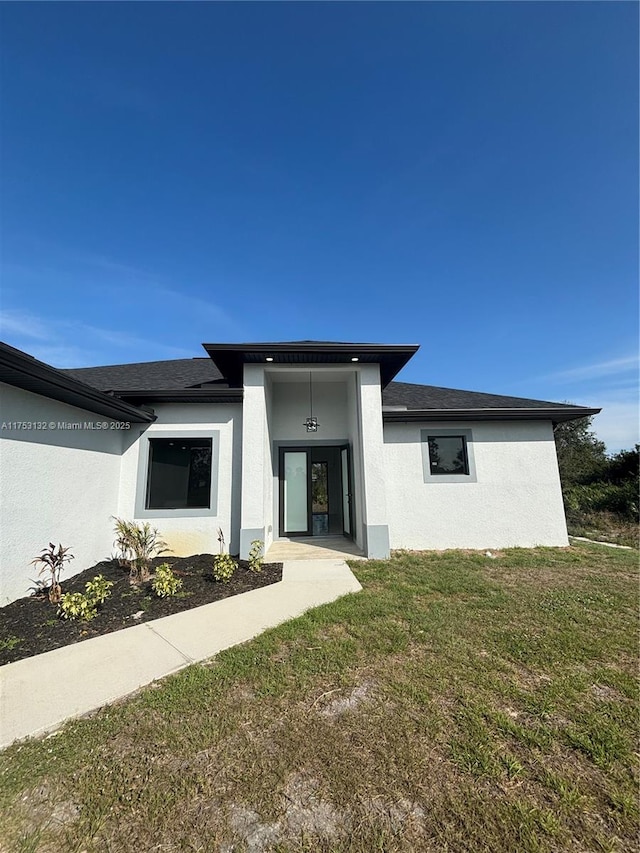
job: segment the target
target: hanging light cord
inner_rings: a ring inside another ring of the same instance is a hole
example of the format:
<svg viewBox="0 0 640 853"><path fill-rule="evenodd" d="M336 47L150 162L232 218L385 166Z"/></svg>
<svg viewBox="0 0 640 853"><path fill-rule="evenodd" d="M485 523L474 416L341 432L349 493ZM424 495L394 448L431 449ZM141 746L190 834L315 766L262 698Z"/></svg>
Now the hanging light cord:
<svg viewBox="0 0 640 853"><path fill-rule="evenodd" d="M313 407L312 386L312 373L310 370L309 378L309 382L310 404L310 416L312 419L313 415Z"/></svg>

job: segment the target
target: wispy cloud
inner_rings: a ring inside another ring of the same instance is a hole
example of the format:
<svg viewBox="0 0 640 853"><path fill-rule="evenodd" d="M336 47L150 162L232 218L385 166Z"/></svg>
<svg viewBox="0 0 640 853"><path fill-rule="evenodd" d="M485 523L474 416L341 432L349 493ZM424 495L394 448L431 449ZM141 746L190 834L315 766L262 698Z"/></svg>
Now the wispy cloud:
<svg viewBox="0 0 640 853"><path fill-rule="evenodd" d="M237 340L255 337L245 328L244 314L239 321L224 307L225 298L236 290L231 282L213 278L194 281L186 278L177 285L167 274L112 256L108 252L38 242L37 238L22 237L31 248L28 262L5 262L3 286L7 309L0 327L0 335L9 343L59 367L84 366L189 357L201 354L200 342L216 340Z"/></svg>
<svg viewBox="0 0 640 853"><path fill-rule="evenodd" d="M540 378L549 381L556 382L575 381L586 381L607 376L613 376L638 370L639 364L639 357L637 353L629 356L597 362L565 370L555 372Z"/></svg>
<svg viewBox="0 0 640 853"><path fill-rule="evenodd" d="M639 377L639 357L626 350L628 354L615 357L604 357L579 366L575 366L520 381L517 386L510 388L508 392L538 399L565 402L602 409L601 413L594 418L592 428L600 439L605 442L608 452L612 453L631 447L640 440Z"/></svg>
<svg viewBox="0 0 640 853"><path fill-rule="evenodd" d="M77 321L57 319L51 323L33 313L6 311L0 315L0 337L12 345L25 350L38 359L57 367L64 368L87 366L92 363L113 363L119 360L132 361L131 353L135 352L141 361L157 358L186 358L194 356L194 350L166 344L120 330L115 330Z"/></svg>
<svg viewBox="0 0 640 853"><path fill-rule="evenodd" d="M121 263L103 255L88 252L72 251L68 253L69 259L75 263L101 270L102 271L130 278L140 279L145 281L156 280L159 278L156 274L147 270L128 264Z"/></svg>
<svg viewBox="0 0 640 853"><path fill-rule="evenodd" d="M61 369L86 367L91 358L86 349L72 345L65 345L52 342L48 344L38 344L29 348L28 353L37 359L47 364Z"/></svg>
<svg viewBox="0 0 640 853"><path fill-rule="evenodd" d="M27 312L9 309L0 312L0 337L5 338L18 336L18 337L44 341L51 339L51 330L46 323L44 319L39 318Z"/></svg>
<svg viewBox="0 0 640 853"><path fill-rule="evenodd" d="M165 298L170 300L181 306L181 308L192 312L195 317L203 318L203 316L219 325L225 326L229 332L235 333L239 327L229 314L217 304L185 292L178 291L169 287L155 288L154 292Z"/></svg>
<svg viewBox="0 0 640 853"><path fill-rule="evenodd" d="M592 425L598 436L606 445L608 452L615 453L623 449L629 449L640 441L640 430L637 394L629 399L600 399L596 404L603 409L595 418Z"/></svg>
<svg viewBox="0 0 640 853"><path fill-rule="evenodd" d="M159 343L153 340L135 335L127 332L101 328L88 324L74 323L75 327L80 329L83 333L93 335L99 340L112 346L124 349L148 349L152 348L157 352L159 347L163 354L177 358L184 357L189 357L193 355L193 351L180 347Z"/></svg>

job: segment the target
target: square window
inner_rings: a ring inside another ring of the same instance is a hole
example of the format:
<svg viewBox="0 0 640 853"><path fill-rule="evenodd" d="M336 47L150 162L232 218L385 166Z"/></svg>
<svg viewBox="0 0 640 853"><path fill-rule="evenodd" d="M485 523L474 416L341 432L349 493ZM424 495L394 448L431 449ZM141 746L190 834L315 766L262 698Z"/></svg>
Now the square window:
<svg viewBox="0 0 640 853"><path fill-rule="evenodd" d="M212 452L212 438L154 438L149 440L149 466L148 473L146 509L210 508L211 496Z"/></svg>
<svg viewBox="0 0 640 853"><path fill-rule="evenodd" d="M469 475L469 466L466 437L462 435L428 435L429 458L430 474L435 475Z"/></svg>

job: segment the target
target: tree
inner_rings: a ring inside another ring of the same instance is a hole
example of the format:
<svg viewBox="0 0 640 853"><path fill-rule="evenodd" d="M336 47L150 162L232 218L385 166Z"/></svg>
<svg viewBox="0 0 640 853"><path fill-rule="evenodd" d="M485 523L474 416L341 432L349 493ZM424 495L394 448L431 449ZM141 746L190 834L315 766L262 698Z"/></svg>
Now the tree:
<svg viewBox="0 0 640 853"><path fill-rule="evenodd" d="M608 464L605 445L602 441L598 440L591 428L592 417L587 417L576 420L559 423L555 429L555 438L561 482L564 490L572 485L588 483L601 478L605 472Z"/></svg>
<svg viewBox="0 0 640 853"><path fill-rule="evenodd" d="M633 450L622 450L618 453L610 457L605 474L605 478L609 481L615 483L631 482L637 484L640 473L640 444L636 444Z"/></svg>

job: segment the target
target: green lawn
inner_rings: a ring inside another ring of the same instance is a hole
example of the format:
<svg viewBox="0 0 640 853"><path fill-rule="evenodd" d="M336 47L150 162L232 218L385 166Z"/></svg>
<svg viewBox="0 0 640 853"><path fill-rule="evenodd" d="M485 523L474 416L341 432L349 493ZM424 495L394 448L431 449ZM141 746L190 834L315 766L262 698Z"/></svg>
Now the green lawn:
<svg viewBox="0 0 640 853"><path fill-rule="evenodd" d="M315 851L492 851L637 851L638 821L638 552L581 545L568 549L508 550L491 558L477 552L399 553L388 561L352 565L365 590L317 610L220 655L208 665L196 665L91 718L70 724L58 736L13 747L0 755L0 850L5 851Z"/></svg>

